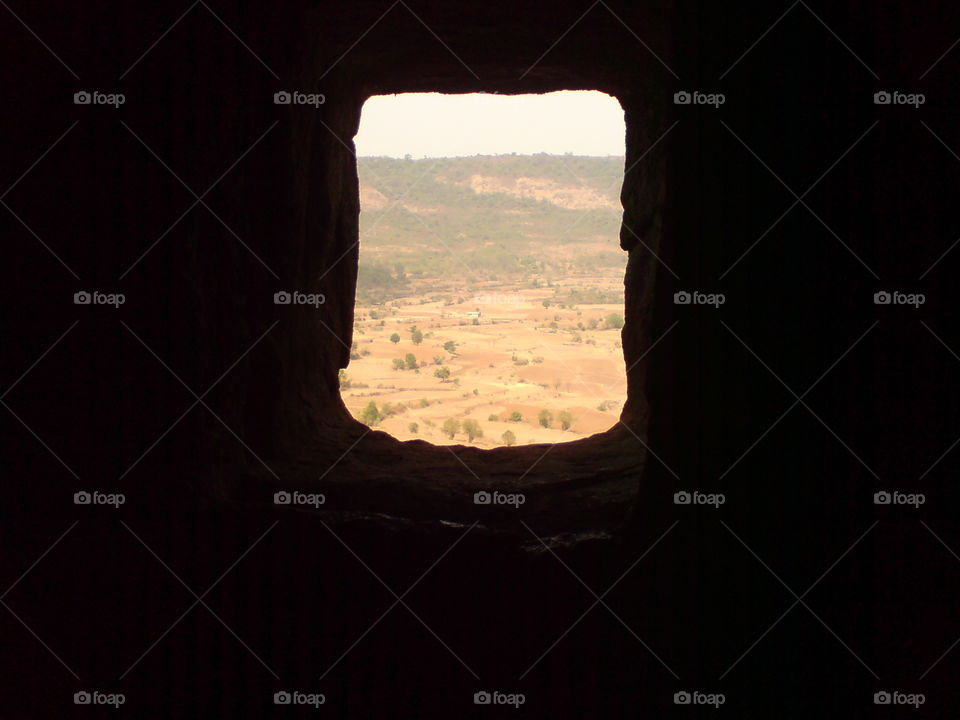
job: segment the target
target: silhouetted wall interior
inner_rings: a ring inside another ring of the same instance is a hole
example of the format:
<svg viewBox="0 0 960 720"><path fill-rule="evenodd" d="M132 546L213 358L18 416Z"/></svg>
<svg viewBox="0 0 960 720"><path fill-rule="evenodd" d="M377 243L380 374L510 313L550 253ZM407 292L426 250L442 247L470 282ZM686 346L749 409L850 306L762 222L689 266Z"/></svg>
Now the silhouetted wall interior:
<svg viewBox="0 0 960 720"><path fill-rule="evenodd" d="M665 717L681 704L719 703L736 717L871 717L877 702L923 702L915 716L944 717L957 708L959 551L954 485L960 459L960 336L955 321L957 240L959 9L951 3L530 2L510 5L460 1L260 3L219 0L157 6L116 2L34 4L12 1L3 10L4 263L4 488L1 500L3 717L61 717L120 693L135 717L281 715L284 695L342 717L480 717L523 699L518 717ZM367 96L414 91L535 93L593 88L617 97L627 120L621 245L627 257L623 351L630 387L621 421L607 433L572 444L484 450L399 442L352 420L338 395L337 372L349 362L357 267L358 187L353 140ZM475 504L484 489L526 495L523 506ZM324 294L321 308L273 302L283 291ZM322 105L274 102L282 92L324 95ZM696 299L721 294L720 307Z"/></svg>

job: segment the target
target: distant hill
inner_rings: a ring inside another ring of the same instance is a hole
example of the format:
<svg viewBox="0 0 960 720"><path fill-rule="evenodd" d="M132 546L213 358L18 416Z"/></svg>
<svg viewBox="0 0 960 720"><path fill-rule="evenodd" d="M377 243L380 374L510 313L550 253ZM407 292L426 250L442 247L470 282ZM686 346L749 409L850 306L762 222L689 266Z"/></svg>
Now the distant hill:
<svg viewBox="0 0 960 720"><path fill-rule="evenodd" d="M622 272L624 259L618 244L621 207L619 201L624 159L620 157L590 157L540 154L531 156L513 155L431 159L360 158L361 206L360 225L361 259L359 291L361 301L376 301L401 293L411 278L460 278L469 281L515 279L534 274L541 276Z"/></svg>

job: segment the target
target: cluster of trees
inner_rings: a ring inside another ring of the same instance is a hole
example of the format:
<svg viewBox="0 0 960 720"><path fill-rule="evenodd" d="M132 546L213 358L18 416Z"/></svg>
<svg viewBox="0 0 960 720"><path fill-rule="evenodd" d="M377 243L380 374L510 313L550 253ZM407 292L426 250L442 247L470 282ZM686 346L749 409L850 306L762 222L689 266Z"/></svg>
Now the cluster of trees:
<svg viewBox="0 0 960 720"><path fill-rule="evenodd" d="M453 439L457 433L462 432L466 434L470 442L483 437L483 430L477 421L473 419L466 419L461 422L455 418L448 418L441 426L442 431L449 439Z"/></svg>
<svg viewBox="0 0 960 720"><path fill-rule="evenodd" d="M419 368L418 361L413 353L407 353L404 358L395 358L392 362L392 366L394 370L415 370Z"/></svg>
<svg viewBox="0 0 960 720"><path fill-rule="evenodd" d="M360 422L372 427L378 424L383 420L389 417L407 412L407 406L401 403L394 404L389 402L384 403L382 408L378 408L375 402L371 400L360 412L359 417Z"/></svg>
<svg viewBox="0 0 960 720"><path fill-rule="evenodd" d="M563 410L558 413L557 418L563 431L569 430L575 419L571 413L566 410ZM541 426L545 428L550 428L554 421L554 415L549 409L542 409L538 415L538 421Z"/></svg>

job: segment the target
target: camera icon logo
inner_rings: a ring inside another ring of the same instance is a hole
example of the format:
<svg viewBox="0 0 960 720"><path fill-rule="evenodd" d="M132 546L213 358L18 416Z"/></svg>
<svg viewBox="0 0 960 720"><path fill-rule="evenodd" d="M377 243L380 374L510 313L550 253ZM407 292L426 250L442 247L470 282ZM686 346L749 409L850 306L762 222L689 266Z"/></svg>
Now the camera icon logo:
<svg viewBox="0 0 960 720"><path fill-rule="evenodd" d="M679 291L674 294L674 303L678 305L687 305L691 304L692 298L691 294L686 291Z"/></svg>
<svg viewBox="0 0 960 720"><path fill-rule="evenodd" d="M874 104L879 105L889 105L892 101L892 97L890 93L886 91L879 91L874 94Z"/></svg>
<svg viewBox="0 0 960 720"><path fill-rule="evenodd" d="M289 305L292 301L292 297L290 293L286 291L280 291L274 294L274 303L280 305Z"/></svg>
<svg viewBox="0 0 960 720"><path fill-rule="evenodd" d="M692 503L692 497L690 493L686 491L679 491L674 494L674 503L678 505L687 505Z"/></svg>
<svg viewBox="0 0 960 720"><path fill-rule="evenodd" d="M74 304L81 305L87 305L92 303L92 297L90 293L86 291L79 291L74 294L73 298Z"/></svg>
<svg viewBox="0 0 960 720"><path fill-rule="evenodd" d="M492 497L490 493L486 491L480 491L474 494L474 504L483 505L487 505L492 503Z"/></svg>
<svg viewBox="0 0 960 720"><path fill-rule="evenodd" d="M874 304L879 305L887 305L892 303L892 297L890 293L886 291L879 291L874 294Z"/></svg>
<svg viewBox="0 0 960 720"><path fill-rule="evenodd" d="M292 501L292 497L290 493L286 491L279 491L274 494L274 504L279 505L289 505Z"/></svg>
<svg viewBox="0 0 960 720"><path fill-rule="evenodd" d="M92 497L90 493L86 491L81 491L74 494L73 498L76 505L89 505L92 501Z"/></svg>
<svg viewBox="0 0 960 720"><path fill-rule="evenodd" d="M689 105L692 101L692 97L690 93L686 91L679 91L674 94L674 103L678 105Z"/></svg>
<svg viewBox="0 0 960 720"><path fill-rule="evenodd" d="M281 105L290 105L292 101L292 97L290 93L286 91L279 91L274 94L274 104Z"/></svg>
<svg viewBox="0 0 960 720"><path fill-rule="evenodd" d="M879 491L874 494L874 504L881 505L889 505L892 501L892 497L890 493L886 491Z"/></svg>
<svg viewBox="0 0 960 720"><path fill-rule="evenodd" d="M292 703L292 697L290 693L286 691L280 691L275 693L273 697L273 701L275 705L288 705Z"/></svg>
<svg viewBox="0 0 960 720"><path fill-rule="evenodd" d="M492 703L492 698L490 693L486 691L481 691L474 694L473 698L474 704L479 705L488 705Z"/></svg>
<svg viewBox="0 0 960 720"><path fill-rule="evenodd" d="M75 105L84 105L91 104L92 100L92 97L90 93L86 91L79 91L74 93L73 100Z"/></svg>
<svg viewBox="0 0 960 720"><path fill-rule="evenodd" d="M78 691L73 696L73 700L74 704L79 705L89 705L92 701L92 697L90 693L86 691Z"/></svg>
<svg viewBox="0 0 960 720"><path fill-rule="evenodd" d="M892 697L890 693L886 691L880 691L874 694L874 704L879 705L889 705L892 701Z"/></svg>
<svg viewBox="0 0 960 720"><path fill-rule="evenodd" d="M674 703L678 705L689 705L692 701L692 697L690 693L686 691L680 691L674 694Z"/></svg>

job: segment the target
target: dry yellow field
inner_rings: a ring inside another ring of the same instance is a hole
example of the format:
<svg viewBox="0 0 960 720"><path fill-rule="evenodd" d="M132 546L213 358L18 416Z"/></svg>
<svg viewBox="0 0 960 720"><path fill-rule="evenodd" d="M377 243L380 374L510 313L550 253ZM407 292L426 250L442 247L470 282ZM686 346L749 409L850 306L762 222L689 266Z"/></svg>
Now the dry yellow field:
<svg viewBox="0 0 960 720"><path fill-rule="evenodd" d="M622 304L587 304L563 307L553 304L558 282L547 288L521 288L492 284L473 286L469 292L423 280L430 293L405 297L376 307L356 307L353 360L341 376L341 392L348 409L357 419L372 400L384 417L373 426L402 440L421 439L437 444L464 444L488 448L504 445L503 432L512 431L518 444L565 442L603 431L616 423L627 389L619 329L605 327L607 315L624 313ZM622 279L577 277L569 286L622 293ZM472 439L461 429L451 439L441 428L449 418L476 421L484 435ZM394 369L392 360L414 354L418 369ZM553 414L549 427L543 427L537 417L544 408ZM420 345L413 342L412 331L416 327L424 334ZM561 411L571 416L568 430L561 427ZM449 369L449 377L443 380L434 374L443 367ZM443 347L451 340L457 345L453 353ZM394 332L401 338L397 344L389 339ZM512 413L519 413L522 419L510 421ZM440 292L451 299L439 299Z"/></svg>

